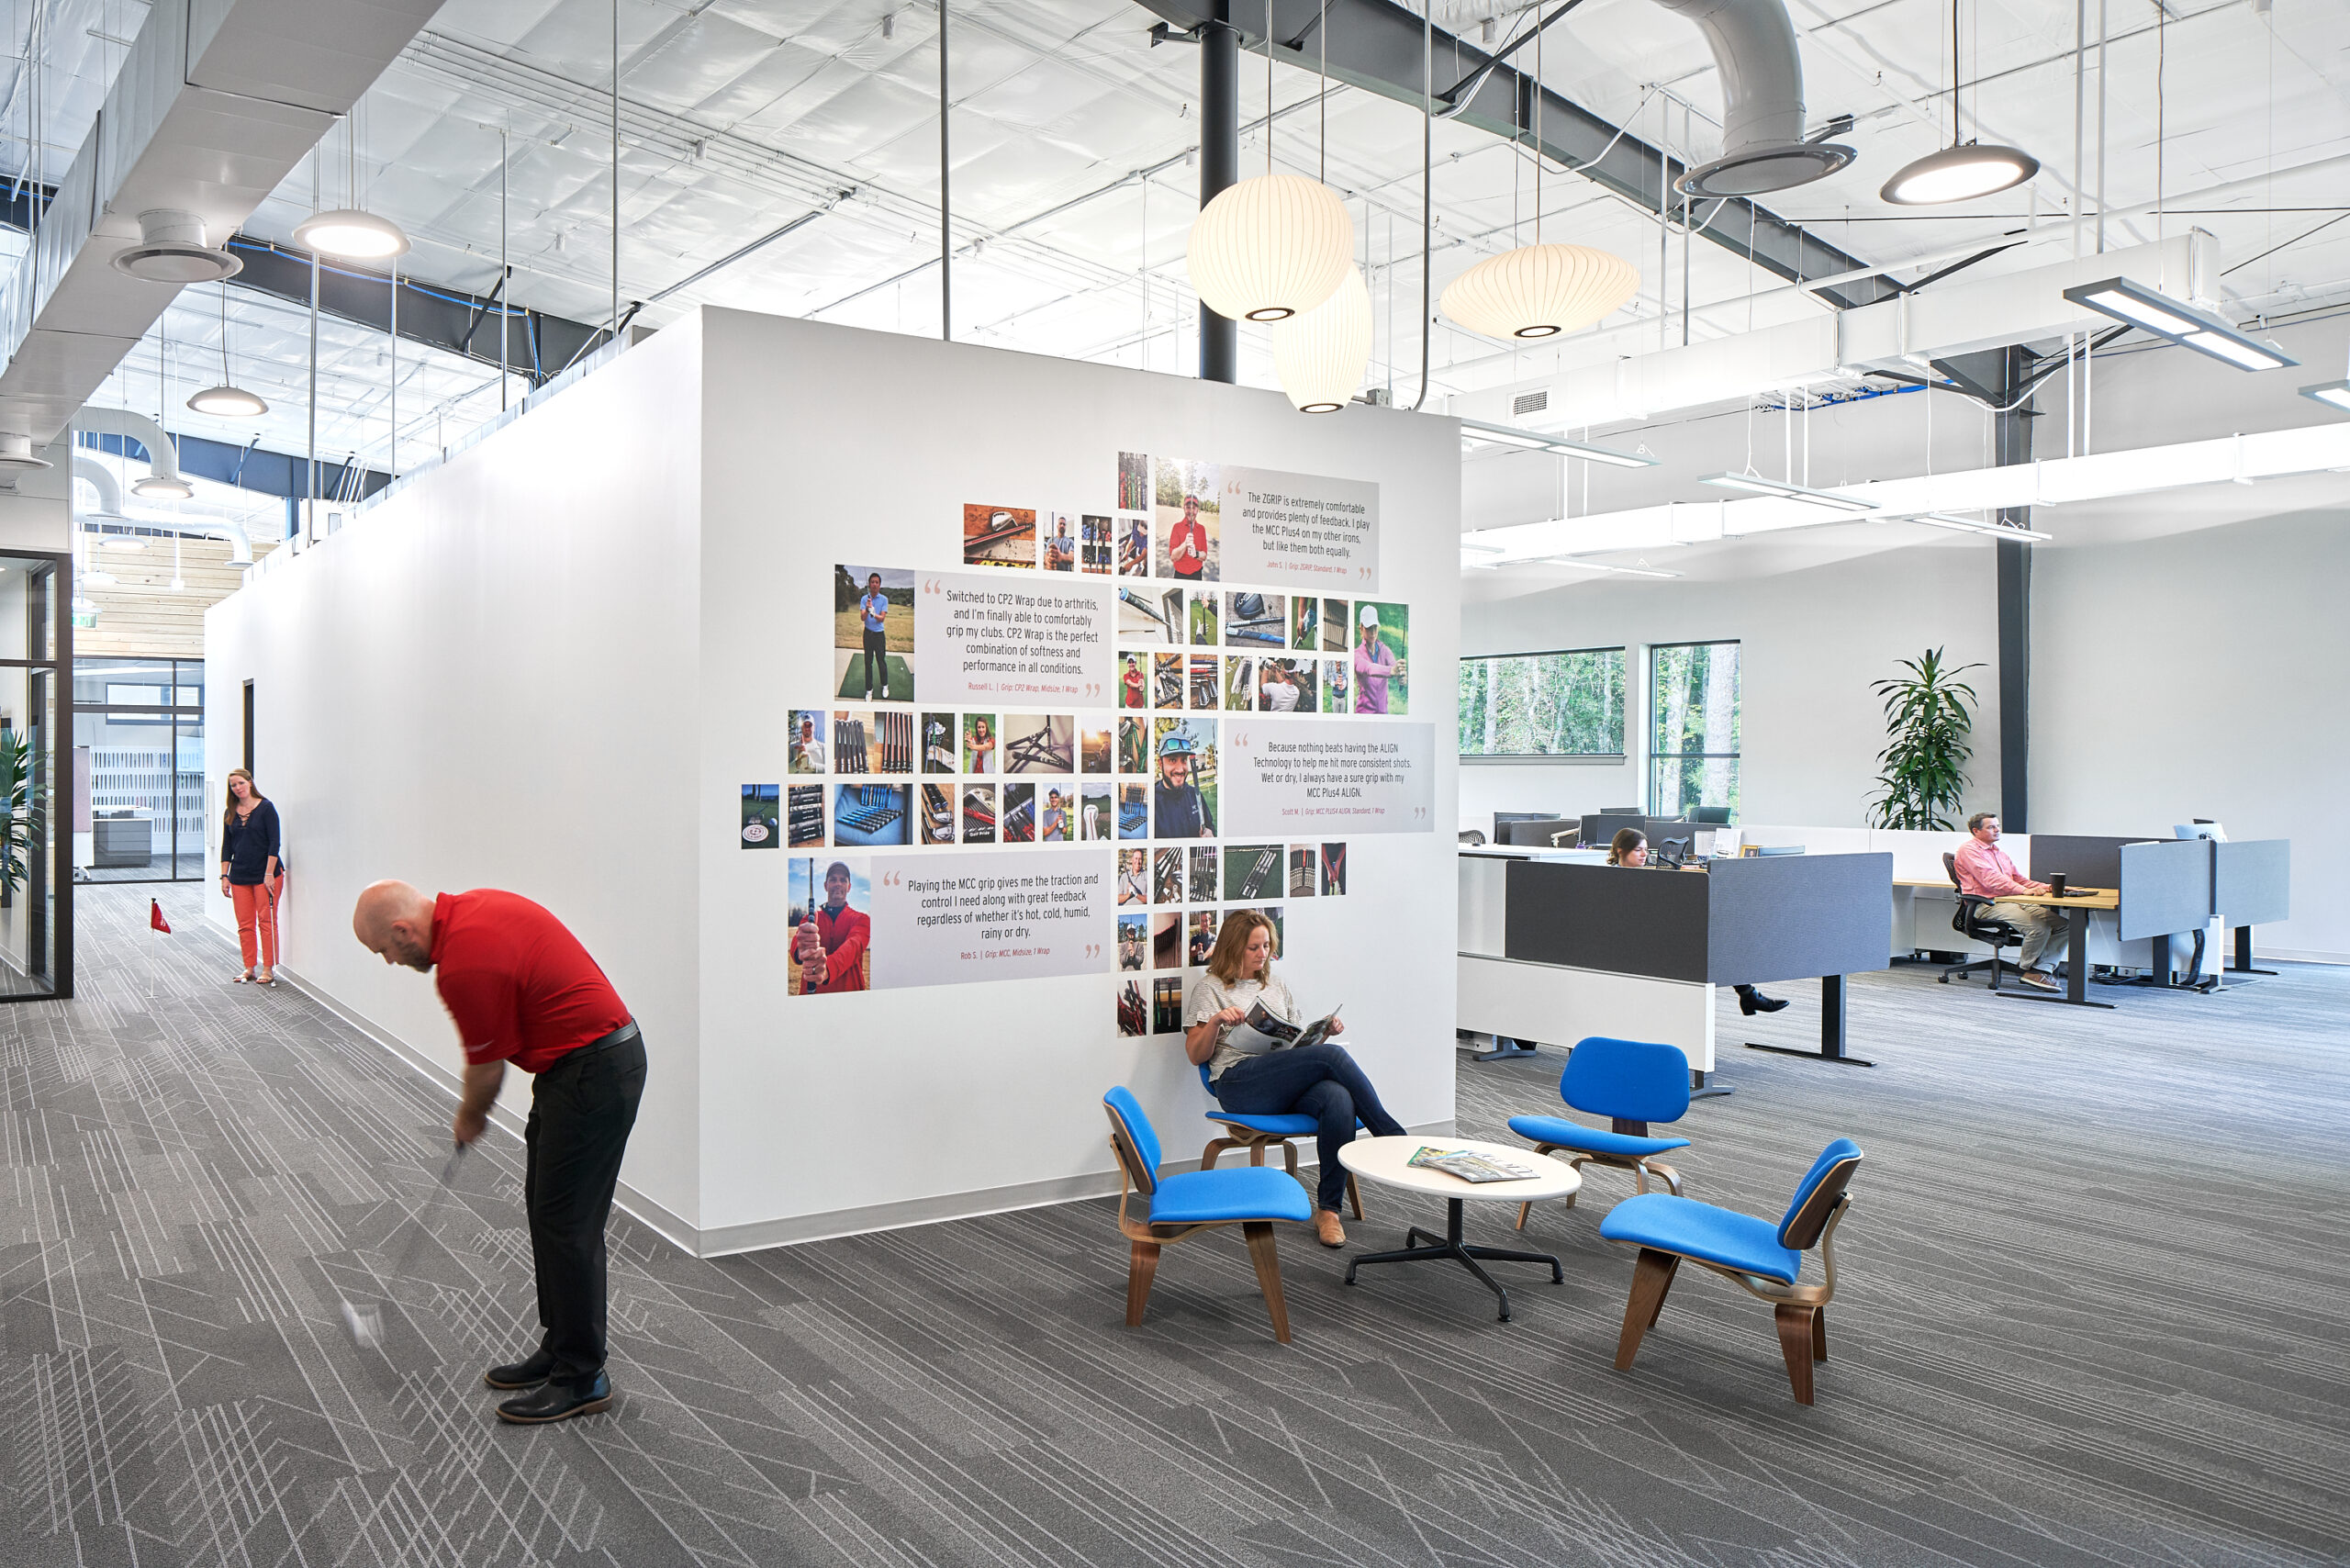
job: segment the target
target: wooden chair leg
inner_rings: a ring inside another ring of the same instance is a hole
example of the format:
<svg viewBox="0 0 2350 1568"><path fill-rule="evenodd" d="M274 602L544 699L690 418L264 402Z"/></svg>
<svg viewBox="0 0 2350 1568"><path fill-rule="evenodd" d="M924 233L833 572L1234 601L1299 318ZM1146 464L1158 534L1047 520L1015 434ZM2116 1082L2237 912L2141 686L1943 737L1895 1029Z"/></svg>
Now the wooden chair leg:
<svg viewBox="0 0 2350 1568"><path fill-rule="evenodd" d="M1293 1179L1297 1177L1299 1163L1297 1152L1294 1143L1288 1140L1282 1140L1280 1146L1283 1155L1286 1171Z"/></svg>
<svg viewBox="0 0 2350 1568"><path fill-rule="evenodd" d="M1244 1224L1243 1228L1247 1242L1266 1302L1276 1339L1285 1344L1292 1340L1271 1224L1266 1221L1251 1221Z"/></svg>
<svg viewBox="0 0 2350 1568"><path fill-rule="evenodd" d="M1678 1256L1667 1254L1668 1262L1662 1284L1657 1289L1655 1300L1651 1311L1648 1327L1653 1328L1659 1319L1666 1296L1677 1276L1677 1270L1682 1260Z"/></svg>
<svg viewBox="0 0 2350 1568"><path fill-rule="evenodd" d="M1812 1355L1815 1362L1824 1362L1829 1360L1825 1307L1821 1306L1814 1309L1812 1326Z"/></svg>
<svg viewBox="0 0 2350 1568"><path fill-rule="evenodd" d="M1260 1140L1249 1142L1248 1148L1249 1162L1252 1166L1261 1167L1264 1162L1264 1143Z"/></svg>
<svg viewBox="0 0 2350 1568"><path fill-rule="evenodd" d="M1360 1223L1364 1218L1364 1212L1359 1186L1357 1182L1355 1174L1350 1169L1347 1174L1347 1189L1355 1219Z"/></svg>
<svg viewBox="0 0 2350 1568"><path fill-rule="evenodd" d="M1682 1178L1675 1169L1659 1162L1649 1161L1644 1163L1647 1170L1662 1180L1672 1194L1677 1196L1682 1194Z"/></svg>
<svg viewBox="0 0 2350 1568"><path fill-rule="evenodd" d="M1617 1370L1629 1370L1647 1330L1652 1326L1679 1261L1678 1257L1644 1247L1639 1252L1624 1319L1616 1362Z"/></svg>
<svg viewBox="0 0 2350 1568"><path fill-rule="evenodd" d="M1236 1146L1236 1141L1228 1137L1216 1137L1206 1145L1202 1157L1200 1168L1203 1170L1213 1170L1216 1168L1222 1153Z"/></svg>
<svg viewBox="0 0 2350 1568"><path fill-rule="evenodd" d="M1127 1292L1126 1327L1138 1327L1142 1321L1161 1249L1157 1242L1133 1240L1130 1249L1130 1264Z"/></svg>
<svg viewBox="0 0 2350 1568"><path fill-rule="evenodd" d="M1813 1361L1816 1308L1782 1303L1774 1308L1775 1323L1796 1402L1807 1406L1814 1403Z"/></svg>

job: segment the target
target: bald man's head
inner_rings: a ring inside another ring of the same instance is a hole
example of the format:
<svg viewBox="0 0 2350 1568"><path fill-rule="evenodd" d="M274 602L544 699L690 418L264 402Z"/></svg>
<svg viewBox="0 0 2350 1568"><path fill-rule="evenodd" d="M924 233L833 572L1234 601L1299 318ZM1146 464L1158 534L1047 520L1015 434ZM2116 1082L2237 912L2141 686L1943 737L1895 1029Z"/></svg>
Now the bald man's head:
<svg viewBox="0 0 2350 1568"><path fill-rule="evenodd" d="M387 964L400 964L422 971L430 970L434 899L402 880L378 880L364 889L355 904L352 924L354 935L365 948L381 956Z"/></svg>

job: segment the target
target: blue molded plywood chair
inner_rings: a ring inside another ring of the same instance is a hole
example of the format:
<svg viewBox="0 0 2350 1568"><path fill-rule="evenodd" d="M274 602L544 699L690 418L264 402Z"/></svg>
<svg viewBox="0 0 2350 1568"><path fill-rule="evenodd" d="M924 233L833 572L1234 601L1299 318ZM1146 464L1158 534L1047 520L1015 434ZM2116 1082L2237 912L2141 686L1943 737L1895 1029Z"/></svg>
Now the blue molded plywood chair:
<svg viewBox="0 0 2350 1568"><path fill-rule="evenodd" d="M1278 1341L1291 1340L1271 1227L1275 1220L1306 1223L1313 1214L1311 1198L1292 1177L1259 1166L1159 1176L1160 1144L1133 1092L1121 1085L1109 1091L1102 1100L1112 1126L1111 1143L1124 1176L1119 1214L1120 1230L1131 1241L1126 1323L1133 1327L1141 1322L1161 1248L1204 1229L1233 1224L1241 1225ZM1128 1214L1129 1194L1135 1192L1147 1199L1147 1216L1137 1219Z"/></svg>
<svg viewBox="0 0 2350 1568"><path fill-rule="evenodd" d="M1628 1371L1646 1331L1655 1325L1677 1268L1685 1258L1729 1278L1755 1295L1774 1303L1776 1326L1794 1394L1797 1403L1813 1404L1813 1364L1827 1360L1825 1309L1836 1286L1832 1236L1849 1204L1846 1190L1863 1156L1851 1138L1839 1138L1823 1151L1802 1181L1778 1225L1679 1196L1647 1193L1620 1202L1601 1224L1603 1238L1640 1248L1615 1365ZM1823 1279L1816 1286L1798 1283L1803 1254L1817 1246L1822 1255Z"/></svg>
<svg viewBox="0 0 2350 1568"><path fill-rule="evenodd" d="M1651 1124L1677 1122L1689 1109L1690 1070L1685 1054L1673 1046L1596 1036L1583 1039L1572 1050L1559 1086L1561 1099L1573 1110L1611 1118L1606 1132L1558 1116L1520 1115L1509 1119L1510 1130L1537 1143L1537 1153L1570 1152L1572 1167L1595 1163L1633 1171L1638 1193L1646 1193L1649 1176L1660 1178L1674 1195L1681 1192L1680 1174L1655 1157L1690 1145L1685 1137L1651 1136ZM1521 1204L1516 1226L1523 1229L1531 1204ZM1575 1196L1571 1193L1563 1202L1572 1207Z"/></svg>
<svg viewBox="0 0 2350 1568"><path fill-rule="evenodd" d="M1318 1128L1315 1118L1300 1114L1253 1115L1225 1112L1220 1108L1208 1111L1205 1118L1226 1128L1225 1135L1211 1140L1203 1149L1200 1166L1204 1171L1215 1169L1223 1152L1232 1148L1247 1148L1251 1166L1262 1166L1267 1147L1280 1147L1288 1175L1297 1178L1299 1159L1292 1139L1315 1137ZM1346 1175L1347 1190L1355 1218L1360 1221L1365 1217L1359 1188L1351 1170ZM1198 1065L1203 1086L1214 1097L1207 1064Z"/></svg>

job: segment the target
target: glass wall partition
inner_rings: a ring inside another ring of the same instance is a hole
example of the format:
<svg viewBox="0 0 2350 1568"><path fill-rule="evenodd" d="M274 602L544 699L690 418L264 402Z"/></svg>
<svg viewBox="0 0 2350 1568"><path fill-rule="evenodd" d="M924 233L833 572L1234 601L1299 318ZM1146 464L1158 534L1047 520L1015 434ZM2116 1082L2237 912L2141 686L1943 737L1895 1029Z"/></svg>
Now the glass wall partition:
<svg viewBox="0 0 2350 1568"><path fill-rule="evenodd" d="M0 554L0 1002L71 996L72 991L72 882L69 850L75 826L72 794L58 786L70 776L71 755L63 726L63 672L71 661L71 628L62 615L58 592L71 572L62 555Z"/></svg>
<svg viewBox="0 0 2350 1568"><path fill-rule="evenodd" d="M206 876L204 667L202 660L108 656L80 659L73 665L74 747L86 755L89 778L90 839L77 847L82 877L96 881L200 880Z"/></svg>

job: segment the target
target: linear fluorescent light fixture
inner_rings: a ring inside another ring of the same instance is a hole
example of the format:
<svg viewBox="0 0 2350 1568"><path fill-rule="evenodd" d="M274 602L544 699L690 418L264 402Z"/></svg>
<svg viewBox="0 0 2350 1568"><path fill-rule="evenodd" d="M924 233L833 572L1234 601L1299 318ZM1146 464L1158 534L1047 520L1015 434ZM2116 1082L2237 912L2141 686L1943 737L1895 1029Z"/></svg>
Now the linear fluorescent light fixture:
<svg viewBox="0 0 2350 1568"><path fill-rule="evenodd" d="M1744 490L1762 495L1799 501L1852 514L1867 514L1879 510L1875 503L1841 494L1766 478L1750 474L1723 472L1701 476L1700 482L1722 487Z"/></svg>
<svg viewBox="0 0 2350 1568"><path fill-rule="evenodd" d="M2269 370L2296 364L2300 362L2267 344L2254 340L2221 318L2125 278L2118 277L2063 290L2064 298L2247 371Z"/></svg>
<svg viewBox="0 0 2350 1568"><path fill-rule="evenodd" d="M2350 412L2350 380L2338 380L2300 388L2300 395L2342 411Z"/></svg>
<svg viewBox="0 0 2350 1568"><path fill-rule="evenodd" d="M1464 439L1531 450L1548 451L1619 467L1640 468L1657 465L1657 459L1571 441L1539 432L1472 420L1460 420Z"/></svg>
<svg viewBox="0 0 2350 1568"><path fill-rule="evenodd" d="M2053 537L2048 533L2012 526L1962 518L1944 513L1924 513L1915 515L1906 520L1930 526L2005 539L2030 541L2048 541Z"/></svg>
<svg viewBox="0 0 2350 1568"><path fill-rule="evenodd" d="M1521 563L1528 565L1560 565L1614 574L1659 578L1680 578L1682 573L1644 566L1627 566L1589 561L1569 555L1555 555Z"/></svg>

